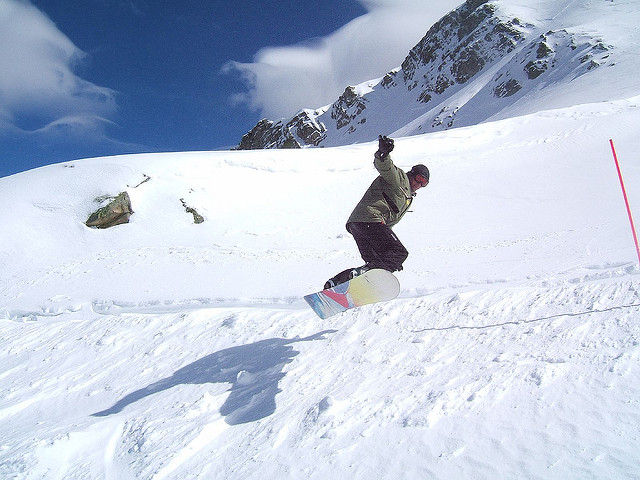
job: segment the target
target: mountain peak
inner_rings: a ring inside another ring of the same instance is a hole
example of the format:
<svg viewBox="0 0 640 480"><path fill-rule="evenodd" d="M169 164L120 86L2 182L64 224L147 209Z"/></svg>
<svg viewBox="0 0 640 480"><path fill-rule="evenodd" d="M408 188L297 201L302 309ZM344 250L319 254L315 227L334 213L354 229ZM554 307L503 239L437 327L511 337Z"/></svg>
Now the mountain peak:
<svg viewBox="0 0 640 480"><path fill-rule="evenodd" d="M347 86L341 96L327 107L315 110L302 110L293 118L274 121L263 119L243 138L237 149L253 149L313 146L336 146L375 140L378 134L411 135L475 124L496 116L517 104L523 106L521 113L533 113L537 108L533 105L526 106L523 97L552 89L607 63L612 48L599 39L572 32L567 29L549 29L549 25L540 20L529 22L508 12L501 6L487 0L469 0L434 24L418 44L411 49L399 68L386 73L383 77L355 86Z"/></svg>

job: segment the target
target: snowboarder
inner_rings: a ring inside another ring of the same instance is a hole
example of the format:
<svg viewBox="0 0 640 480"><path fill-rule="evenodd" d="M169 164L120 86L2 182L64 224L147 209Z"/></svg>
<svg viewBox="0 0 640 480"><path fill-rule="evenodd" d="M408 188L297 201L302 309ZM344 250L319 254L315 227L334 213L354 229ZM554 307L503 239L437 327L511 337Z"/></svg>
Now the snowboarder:
<svg viewBox="0 0 640 480"><path fill-rule="evenodd" d="M332 288L372 269L382 269L392 272L402 270L402 265L409 253L392 230L408 210L417 191L429 183L430 174L428 168L421 164L416 165L407 173L395 166L389 154L395 148L393 139L380 135L378 149L374 156L374 165L379 175L373 182L353 211L346 224L347 231L352 234L365 264L361 267L346 269L325 282L324 289Z"/></svg>

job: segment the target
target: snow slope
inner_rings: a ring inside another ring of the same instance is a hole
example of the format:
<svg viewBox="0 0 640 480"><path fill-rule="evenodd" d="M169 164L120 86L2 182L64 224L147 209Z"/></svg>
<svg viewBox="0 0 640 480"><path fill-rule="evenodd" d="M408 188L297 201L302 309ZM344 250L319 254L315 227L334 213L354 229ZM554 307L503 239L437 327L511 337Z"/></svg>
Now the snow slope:
<svg viewBox="0 0 640 480"><path fill-rule="evenodd" d="M518 102L480 125L397 139L394 159L403 169L424 162L432 171L432 184L419 192L409 215L394 229L411 253L399 277L402 287L399 299L319 320L301 299L338 271L362 263L343 223L376 174L371 162L375 143L322 149L179 153L96 158L49 166L0 179L0 479L451 479L640 479L640 269L608 140L614 138L632 206L640 210L640 186L636 8L631 0L498 1L509 13L614 45L611 64L569 81L564 77L542 93L523 92ZM88 229L84 224L99 197L128 191L135 212L130 223L105 230ZM482 111L489 100L480 93L466 105ZM182 201L206 217L196 226ZM395 135L418 134L418 121Z"/></svg>
<svg viewBox="0 0 640 480"><path fill-rule="evenodd" d="M608 140L615 140L632 205L640 206L639 96L617 101L585 105L397 140L393 159L404 169L420 161L432 168L432 184L420 191L410 213L395 229L411 253L399 277L402 287L399 299L319 320L300 298L339 270L360 263L353 241L344 230L345 219L375 175L372 163L373 144L327 149L139 155L91 159L50 166L0 179L0 479L302 479L538 478L542 479L633 478L640 477L640 282L638 264ZM128 190L135 213L128 224L105 230L88 229L83 223L95 207L93 198ZM207 221L196 226L179 199L200 211Z"/></svg>

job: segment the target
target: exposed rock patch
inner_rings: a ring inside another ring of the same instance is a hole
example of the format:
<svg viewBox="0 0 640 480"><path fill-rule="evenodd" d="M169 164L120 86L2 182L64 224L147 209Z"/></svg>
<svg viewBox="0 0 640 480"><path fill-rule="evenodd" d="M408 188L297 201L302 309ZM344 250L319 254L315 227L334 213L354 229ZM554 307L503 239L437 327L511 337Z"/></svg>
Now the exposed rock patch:
<svg viewBox="0 0 640 480"><path fill-rule="evenodd" d="M96 198L96 202L103 205L98 210L91 214L85 223L89 227L103 229L126 223L128 223L133 211L128 193L125 190L115 197L109 196L105 196Z"/></svg>
<svg viewBox="0 0 640 480"><path fill-rule="evenodd" d="M200 224L204 222L205 220L203 216L199 214L195 208L189 206L184 199L185 198L181 198L180 200L187 213L189 213L193 215L194 223L196 224Z"/></svg>

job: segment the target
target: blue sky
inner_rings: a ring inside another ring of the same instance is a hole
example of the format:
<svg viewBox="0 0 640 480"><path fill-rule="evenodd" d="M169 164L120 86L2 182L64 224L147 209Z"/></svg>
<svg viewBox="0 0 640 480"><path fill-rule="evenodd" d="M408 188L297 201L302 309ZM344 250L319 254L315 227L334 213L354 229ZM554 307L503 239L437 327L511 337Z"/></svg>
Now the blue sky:
<svg viewBox="0 0 640 480"><path fill-rule="evenodd" d="M0 177L43 165L81 158L126 153L223 149L236 145L242 137L261 117L278 118L295 114L302 107L319 107L334 101L346 86L377 77L397 66L434 21L461 2L444 0L426 9L423 0L280 0L275 2L252 0L85 0L79 3L66 0L0 0Z"/></svg>

